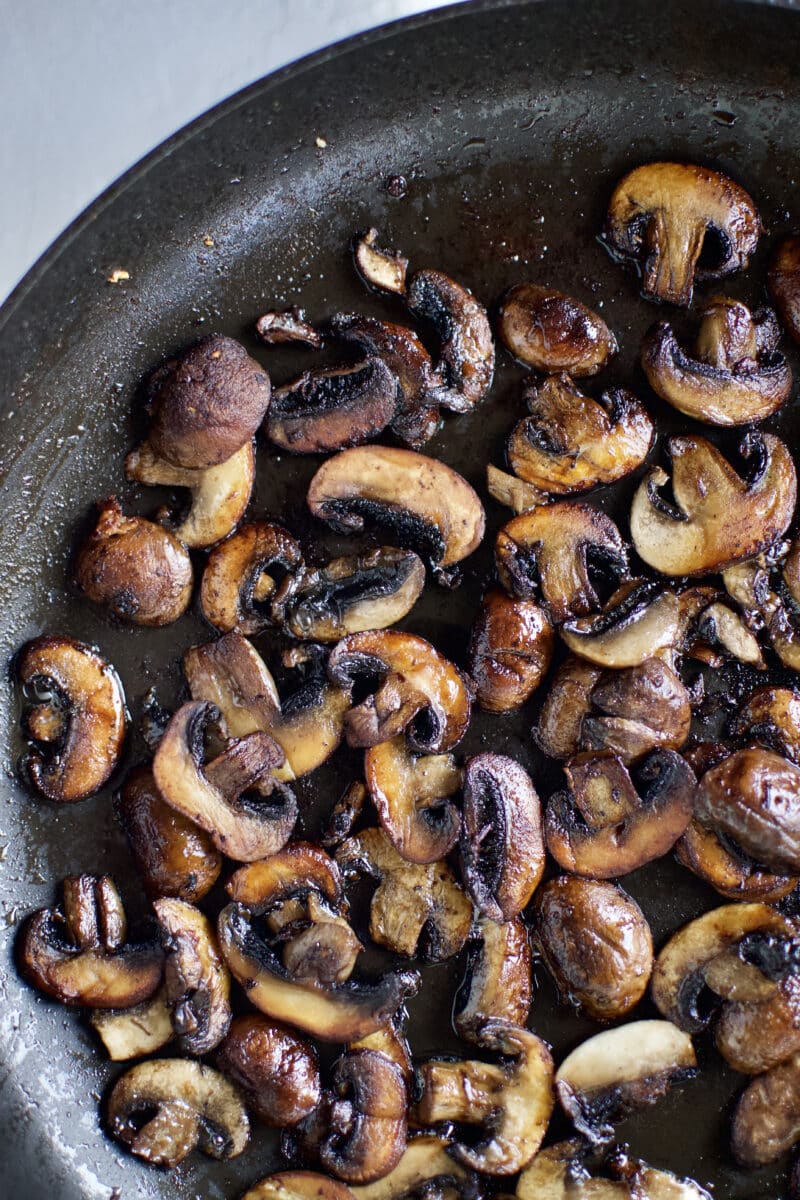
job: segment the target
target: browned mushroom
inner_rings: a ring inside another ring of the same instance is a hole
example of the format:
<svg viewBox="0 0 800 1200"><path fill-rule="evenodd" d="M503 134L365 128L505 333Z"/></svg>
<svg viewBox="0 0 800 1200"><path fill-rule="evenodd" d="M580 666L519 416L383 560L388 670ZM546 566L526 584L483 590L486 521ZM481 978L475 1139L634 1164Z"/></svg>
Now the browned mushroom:
<svg viewBox="0 0 800 1200"><path fill-rule="evenodd" d="M299 545L283 527L269 522L257 522L244 525L210 552L202 578L200 601L203 614L214 627L223 632L234 630L250 636L274 622L269 608L283 579L298 576L304 567Z"/></svg>
<svg viewBox="0 0 800 1200"><path fill-rule="evenodd" d="M354 366L330 368L313 368L274 392L266 420L268 438L279 448L300 454L323 453L361 444L378 436L394 417L397 403L397 380L382 358L372 356Z"/></svg>
<svg viewBox="0 0 800 1200"><path fill-rule="evenodd" d="M778 310L779 314L791 337L796 342L800 341L800 239L796 236L788 236L776 245L769 267L767 281L770 294Z"/></svg>
<svg viewBox="0 0 800 1200"><path fill-rule="evenodd" d="M546 373L565 371L575 377L592 376L602 369L617 352L618 346L615 337L601 318L576 299L552 288L531 283L523 283L511 288L503 298L498 314L498 334L511 353L526 365Z"/></svg>
<svg viewBox="0 0 800 1200"><path fill-rule="evenodd" d="M23 717L27 732L36 744L23 761L26 774L37 791L47 799L60 803L71 803L90 797L105 784L121 757L126 723L125 700L121 684L114 668L92 647L63 636L40 636L26 643L21 650L16 663L17 675L25 695L33 704Z"/></svg>
<svg viewBox="0 0 800 1200"><path fill-rule="evenodd" d="M800 692L784 687L766 687L757 689L732 717L728 729L732 736L755 741L781 755L796 764L800 763Z"/></svg>
<svg viewBox="0 0 800 1200"><path fill-rule="evenodd" d="M401 1011L389 1022L376 1031L350 1043L348 1049L367 1049L375 1051L383 1055L399 1069L408 1088L412 1081L413 1072L410 1047L402 1029L402 1024L405 1013Z"/></svg>
<svg viewBox="0 0 800 1200"><path fill-rule="evenodd" d="M446 1196L452 1194L453 1186L457 1187L459 1193L469 1187L470 1177L463 1167L448 1153L450 1142L446 1139L423 1133L409 1141L405 1151L395 1168L382 1179L372 1184L351 1187L351 1195L358 1200L400 1200L404 1197L433 1189Z"/></svg>
<svg viewBox="0 0 800 1200"><path fill-rule="evenodd" d="M193 905L177 898L162 898L155 901L153 907L161 929L162 943L165 953L165 998L172 1014L172 1022L182 1052L199 1056L215 1048L226 1035L231 1022L230 977L217 949L214 932L207 918Z"/></svg>
<svg viewBox="0 0 800 1200"><path fill-rule="evenodd" d="M800 1141L800 1052L751 1081L737 1102L732 1129L732 1148L737 1161L746 1167L761 1166L779 1159Z"/></svg>
<svg viewBox="0 0 800 1200"><path fill-rule="evenodd" d="M398 1164L406 1147L407 1125L406 1117L407 1093L402 1073L385 1055L370 1049L351 1049L334 1064L332 1074L333 1090L327 1103L328 1129L319 1148L321 1164L333 1175L349 1183L365 1184L384 1177Z"/></svg>
<svg viewBox="0 0 800 1200"><path fill-rule="evenodd" d="M572 652L598 666L619 669L640 666L655 655L670 655L682 644L684 620L681 598L657 581L628 580L612 594L601 612L565 622L561 630L563 640Z"/></svg>
<svg viewBox="0 0 800 1200"><path fill-rule="evenodd" d="M371 228L354 240L354 257L356 266L364 281L370 286L380 291L393 292L402 295L405 290L408 259L398 251L385 249L378 246L378 229Z"/></svg>
<svg viewBox="0 0 800 1200"><path fill-rule="evenodd" d="M152 996L161 982L163 958L160 948L152 942L134 945L126 945L126 919L120 898L110 876L68 876L63 883L63 906L38 910L29 917L22 931L19 949L20 969L31 984L65 1004L110 1009L131 1007Z"/></svg>
<svg viewBox="0 0 800 1200"><path fill-rule="evenodd" d="M540 505L549 503L552 497L539 489L515 476L488 464L486 470L486 485L489 495L499 503L510 508L518 515Z"/></svg>
<svg viewBox="0 0 800 1200"><path fill-rule="evenodd" d="M158 626L172 623L184 613L191 599L193 576L191 561L186 547L165 528L141 517L126 517L116 498L112 497L100 504L97 523L77 554L75 570L77 584L93 602L108 607L115 615L139 625Z"/></svg>
<svg viewBox="0 0 800 1200"><path fill-rule="evenodd" d="M657 162L641 166L628 173L617 185L611 197L606 220L606 236L610 249L622 258L637 261L642 271L642 290L646 296L686 307L691 303L694 280L718 279L746 266L757 244L762 225L753 201L747 192L724 174L693 164Z"/></svg>
<svg viewBox="0 0 800 1200"><path fill-rule="evenodd" d="M552 625L542 608L530 600L515 600L498 589L491 589L484 597L472 627L466 669L476 688L476 699L480 707L489 712L504 712L521 707L535 691L548 671L552 659L555 637Z"/></svg>
<svg viewBox="0 0 800 1200"><path fill-rule="evenodd" d="M324 832L320 840L322 845L329 848L337 846L350 835L363 810L364 804L368 796L366 785L360 780L355 780L348 785L333 807Z"/></svg>
<svg viewBox="0 0 800 1200"><path fill-rule="evenodd" d="M653 965L653 944L649 926L638 904L618 886L608 883L559 875L538 890L534 903L536 947L556 983L563 1002L574 1005L595 1021L611 1021L626 1015L639 1003L647 988Z"/></svg>
<svg viewBox="0 0 800 1200"><path fill-rule="evenodd" d="M438 369L443 375L446 387L439 392L439 401L442 406L457 412L469 412L486 396L492 383L495 361L495 351L491 328L486 311L471 291L440 271L425 269L415 272L406 284L405 299L411 313L432 325L440 339Z"/></svg>
<svg viewBox="0 0 800 1200"><path fill-rule="evenodd" d="M304 898L313 893L337 912L341 907L344 897L343 882L336 861L322 850L308 842L293 842L274 854L262 860L237 869L227 882L226 889L233 900L261 912L292 899ZM293 905L290 919L297 915L297 910Z"/></svg>
<svg viewBox="0 0 800 1200"><path fill-rule="evenodd" d="M197 471L220 465L251 441L270 404L270 380L264 368L247 354L243 346L229 337L210 335L192 346L177 358L166 363L153 374L148 384L148 401L151 411L150 444L155 455L178 467Z"/></svg>
<svg viewBox="0 0 800 1200"><path fill-rule="evenodd" d="M729 594L743 610L745 620L750 628L756 630L764 629L782 663L793 670L800 669L800 634L798 630L797 609L800 592L797 573L799 543L796 538L788 552L785 544L779 543L752 559L727 568L723 573L723 580Z"/></svg>
<svg viewBox="0 0 800 1200"><path fill-rule="evenodd" d="M527 388L524 394L530 414L516 425L509 438L507 446L508 462L515 475L547 493L565 495L582 492L619 480L640 466L649 452L654 436L653 421L634 393L622 388L610 389L595 400L582 393L568 375L552 375L539 386Z"/></svg>
<svg viewBox="0 0 800 1200"><path fill-rule="evenodd" d="M749 310L742 302L714 296L700 310L700 322L693 354L682 349L669 322L662 322L653 327L646 336L642 348L642 366L653 390L680 412L708 424L726 426L756 423L771 415L785 402L791 392L792 372L784 356L776 348L781 333L774 314L770 309Z"/></svg>
<svg viewBox="0 0 800 1200"><path fill-rule="evenodd" d="M712 1200L710 1194L693 1180L679 1178L670 1172L655 1169L640 1160L633 1159L621 1147L610 1147L605 1155L598 1156L598 1147L589 1147L584 1139L577 1138L552 1145L541 1151L521 1175L516 1188L516 1200Z"/></svg>
<svg viewBox="0 0 800 1200"><path fill-rule="evenodd" d="M364 768L367 786L382 826L397 852L410 862L423 864L434 863L446 856L457 842L461 823L460 810L448 799L461 788L462 774L451 755L414 755L405 737L401 735L366 750Z"/></svg>
<svg viewBox="0 0 800 1200"><path fill-rule="evenodd" d="M312 1043L260 1014L252 1013L235 1018L215 1057L220 1070L235 1083L244 1094L250 1109L265 1124L279 1128L296 1124L313 1112L319 1102L321 1093L317 1052Z"/></svg>
<svg viewBox="0 0 800 1200"><path fill-rule="evenodd" d="M259 1181L243 1195L242 1200L353 1200L353 1193L346 1185L325 1175L303 1170L278 1172Z"/></svg>
<svg viewBox="0 0 800 1200"><path fill-rule="evenodd" d="M474 940L471 945L464 978L456 996L453 1013L453 1023L457 1033L466 1040L479 1043L481 1030L486 1021L497 1017L518 1026L526 1026L532 995L531 964L531 950L527 928L521 918L499 924L479 915L474 927Z"/></svg>
<svg viewBox="0 0 800 1200"><path fill-rule="evenodd" d="M666 854L685 830L691 818L696 790L695 775L681 756L670 750L655 750L645 758L636 771L636 784L620 758L610 754L583 754L564 764L570 791L558 793L549 800L545 821L547 848L563 869L584 877L607 879L624 875Z"/></svg>
<svg viewBox="0 0 800 1200"><path fill-rule="evenodd" d="M299 343L318 350L322 343L322 337L319 331L305 319L305 314L302 309L294 306L284 311L271 310L259 317L255 326L258 337L268 345L295 344Z"/></svg>
<svg viewBox="0 0 800 1200"><path fill-rule="evenodd" d="M800 973L794 973L778 981L771 994L761 1000L732 1001L723 1005L715 1030L715 1047L733 1069L743 1073L757 1075L769 1070L800 1052ZM797 972L799 963L795 960L789 967Z"/></svg>
<svg viewBox="0 0 800 1200"><path fill-rule="evenodd" d="M770 872L762 868L732 843L730 839L697 819L693 819L675 846L676 858L687 868L710 885L721 895L730 900L776 902L789 895L797 885L798 877Z"/></svg>

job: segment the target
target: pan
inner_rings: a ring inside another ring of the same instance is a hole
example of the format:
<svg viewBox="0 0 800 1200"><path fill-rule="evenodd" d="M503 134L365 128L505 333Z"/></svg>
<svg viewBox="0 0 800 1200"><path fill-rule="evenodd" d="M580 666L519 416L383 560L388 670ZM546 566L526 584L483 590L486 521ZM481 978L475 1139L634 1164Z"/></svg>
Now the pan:
<svg viewBox="0 0 800 1200"><path fill-rule="evenodd" d="M165 705L177 695L179 651L209 634L197 614L164 631L123 628L82 602L69 581L70 557L97 500L113 493L138 512L153 512L159 498L125 484L121 462L144 428L139 380L166 354L215 329L240 338L280 382L309 364L308 352L259 348L253 337L254 319L267 308L301 302L313 319L344 309L397 317L390 301L365 293L347 251L353 231L374 224L417 263L445 269L489 303L514 282L547 281L599 308L622 344L606 383L632 383L653 406L663 433L672 419L646 390L637 365L637 346L655 311L639 298L637 279L612 263L597 238L611 186L631 166L654 157L699 161L731 174L754 194L772 240L799 220L797 133L800 116L800 16L776 5L663 0L656 6L608 0L467 4L377 30L324 51L256 84L176 135L101 197L48 251L0 312L0 454L4 479L0 547L0 656L6 663L24 640L43 631L64 632L97 644L122 675L135 725L145 692L156 683ZM122 835L114 821L110 789L81 805L59 808L32 798L17 783L19 704L10 674L0 696L0 734L5 783L0 809L0 1148L4 1195L36 1200L125 1197L232 1197L279 1164L275 1136L261 1129L240 1159L222 1165L197 1154L168 1176L125 1156L102 1132L98 1111L118 1069L105 1062L85 1023L20 983L12 952L20 915L51 900L64 874L102 869L116 875L134 919L144 908ZM727 1146L731 1106L743 1080L724 1068L707 1037L700 1037L700 1075L618 1130L636 1154L714 1186L718 1200L778 1200L788 1189L783 1168L747 1176L733 1168ZM484 494L484 464L501 462L504 437L520 414L519 368L503 356L489 405L449 421L426 451L457 467ZM455 593L433 588L406 622L462 663L470 622L492 572L492 535L508 514L489 501L487 536ZM252 514L275 514L319 552L346 545L308 520L302 498L315 463L262 450ZM651 922L656 942L719 899L668 858L625 880ZM459 1051L445 1020L464 962L426 968L423 989L410 1006L409 1033L415 1055ZM509 718L476 717L463 753L489 746L521 758L545 796L558 782L537 757L529 734L535 707ZM530 1020L559 1058L592 1030L588 1023L562 1009L542 973ZM302 833L313 836L358 760L345 753L301 791ZM763 296L765 249L725 290L752 303ZM770 425L800 449L797 408L790 404ZM142 740L130 734L125 765L145 756ZM124 283L108 283L116 269L129 272ZM267 637L259 644L268 658L277 649Z"/></svg>

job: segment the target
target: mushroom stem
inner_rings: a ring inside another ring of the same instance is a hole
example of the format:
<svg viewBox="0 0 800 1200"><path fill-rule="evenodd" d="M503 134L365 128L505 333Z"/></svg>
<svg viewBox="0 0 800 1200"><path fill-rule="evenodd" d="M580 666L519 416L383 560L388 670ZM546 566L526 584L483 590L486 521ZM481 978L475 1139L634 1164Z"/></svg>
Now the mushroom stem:
<svg viewBox="0 0 800 1200"><path fill-rule="evenodd" d="M503 1068L475 1060L457 1063L433 1062L425 1064L420 1071L425 1091L417 1107L417 1116L425 1126L447 1121L480 1123L497 1109L506 1078Z"/></svg>

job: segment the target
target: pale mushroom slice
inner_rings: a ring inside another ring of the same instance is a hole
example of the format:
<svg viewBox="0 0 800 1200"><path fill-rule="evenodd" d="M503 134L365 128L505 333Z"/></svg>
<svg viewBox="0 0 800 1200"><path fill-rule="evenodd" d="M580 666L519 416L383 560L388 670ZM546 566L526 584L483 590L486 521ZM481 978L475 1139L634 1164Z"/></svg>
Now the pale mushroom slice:
<svg viewBox="0 0 800 1200"><path fill-rule="evenodd" d="M151 1055L172 1041L175 1035L170 1008L167 1001L165 992L163 987L149 999L126 1009L95 1009L88 1020L101 1040L111 1061L124 1061Z"/></svg>
<svg viewBox="0 0 800 1200"><path fill-rule="evenodd" d="M683 617L680 597L669 588L655 581L632 580L626 583L613 594L600 612L566 621L561 628L562 639L573 653L597 667L620 669L638 667L656 655L670 652L680 647L683 639Z"/></svg>
<svg viewBox="0 0 800 1200"><path fill-rule="evenodd" d="M571 1139L543 1149L521 1174L516 1189L517 1200L711 1200L709 1193L692 1180L679 1178L670 1172L656 1169L639 1160L631 1159L623 1148L612 1148L596 1162L597 1154L581 1139ZM597 1173L602 1168L603 1176Z"/></svg>
<svg viewBox="0 0 800 1200"><path fill-rule="evenodd" d="M793 517L797 490L795 466L786 445L773 435L749 433L740 445L740 454L750 461L749 479L743 478L711 443L700 437L676 437L669 440L672 469L671 477L659 467L651 468L635 493L630 514L631 535L638 554L649 565L667 576L705 575L750 558L782 536ZM674 503L666 501L658 490L671 480Z"/></svg>
<svg viewBox="0 0 800 1200"><path fill-rule="evenodd" d="M500 1018L518 1026L526 1026L532 998L532 979L531 975L532 953L527 927L520 917L499 924L480 915L475 921L464 978L456 995L453 1012L453 1023L457 1033L466 1040L480 1043L480 1032L487 1019Z"/></svg>
<svg viewBox="0 0 800 1200"><path fill-rule="evenodd" d="M284 311L270 310L258 318L255 327L256 334L266 345L301 344L317 350L322 346L322 335L306 318L305 312L297 306L293 306Z"/></svg>
<svg viewBox="0 0 800 1200"><path fill-rule="evenodd" d="M618 351L617 340L600 316L572 297L549 287L531 283L522 283L511 288L503 298L498 312L497 325L499 336L509 351L524 364L546 373L567 372L574 377L591 376L601 370Z"/></svg>
<svg viewBox="0 0 800 1200"><path fill-rule="evenodd" d="M800 1052L752 1080L739 1098L735 1109L732 1130L732 1146L735 1158L743 1166L752 1168L774 1162L788 1153L800 1140Z"/></svg>
<svg viewBox="0 0 800 1200"><path fill-rule="evenodd" d="M381 1180L362 1186L353 1186L350 1190L356 1200L400 1200L404 1197L437 1188L448 1188L454 1184L459 1193L467 1187L470 1177L468 1171L448 1153L452 1143L447 1139L429 1134L421 1134L411 1139L397 1165Z"/></svg>
<svg viewBox="0 0 800 1200"><path fill-rule="evenodd" d="M545 492L560 495L583 492L622 479L642 464L650 449L654 434L653 421L634 393L622 388L612 388L595 400L581 392L568 375L552 375L539 386L526 388L525 397L530 414L516 425L509 438L507 448L508 462L515 475Z"/></svg>
<svg viewBox="0 0 800 1200"><path fill-rule="evenodd" d="M486 469L486 487L490 496L500 504L510 508L517 515L543 504L548 504L552 498L549 494L509 473L501 470L489 463Z"/></svg>
<svg viewBox="0 0 800 1200"><path fill-rule="evenodd" d="M616 1122L635 1109L657 1102L674 1083L693 1077L697 1062L691 1038L668 1021L647 1020L633 1022L597 1034L582 1043L563 1061L555 1075L555 1090L562 1107L580 1133L592 1143L603 1143L612 1140Z"/></svg>
<svg viewBox="0 0 800 1200"><path fill-rule="evenodd" d="M396 377L382 358L371 356L354 366L327 368L313 368L274 392L265 423L267 436L278 448L297 454L320 454L358 445L377 437L395 416L397 401Z"/></svg>
<svg viewBox="0 0 800 1200"><path fill-rule="evenodd" d="M660 322L647 333L642 346L641 359L645 374L655 393L685 415L712 425L731 426L758 423L777 411L791 393L792 370L777 346L781 333L774 314L770 309L749 310L742 302L714 296L700 310L700 321L693 353L682 348L669 322Z"/></svg>
<svg viewBox="0 0 800 1200"><path fill-rule="evenodd" d="M693 164L654 162L637 167L619 181L609 201L605 234L610 249L621 258L634 260L641 268L643 293L654 299L689 307L695 279L719 279L746 266L757 245L762 226L753 200L741 186L722 173Z"/></svg>
<svg viewBox="0 0 800 1200"><path fill-rule="evenodd" d="M280 1171L259 1181L243 1195L242 1200L352 1200L353 1192L344 1184L325 1175L305 1170Z"/></svg>
<svg viewBox="0 0 800 1200"><path fill-rule="evenodd" d="M379 291L395 293L401 295L405 293L408 259L397 250L381 248L378 244L378 230L374 226L355 239L353 250L356 267L365 282L371 287Z"/></svg>

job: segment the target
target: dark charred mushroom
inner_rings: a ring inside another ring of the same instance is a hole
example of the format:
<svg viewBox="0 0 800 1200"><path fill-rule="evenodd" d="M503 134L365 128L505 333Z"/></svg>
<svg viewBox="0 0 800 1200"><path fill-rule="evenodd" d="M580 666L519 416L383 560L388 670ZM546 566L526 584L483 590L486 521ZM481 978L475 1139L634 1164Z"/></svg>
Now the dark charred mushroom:
<svg viewBox="0 0 800 1200"><path fill-rule="evenodd" d="M257 1183L244 1194L241 1200L353 1200L353 1194L346 1185L327 1176L309 1171L300 1170L281 1172L268 1176Z"/></svg>
<svg viewBox="0 0 800 1200"><path fill-rule="evenodd" d="M800 237L788 236L777 245L770 264L767 281L770 294L778 310L780 316L794 342L800 342Z"/></svg>
<svg viewBox="0 0 800 1200"><path fill-rule="evenodd" d="M191 599L193 576L191 561L185 546L172 534L161 526L140 517L126 517L116 499L112 497L100 505L97 524L78 552L75 570L77 584L93 602L108 608L117 616L139 625L158 626L170 624L184 613Z"/></svg>
<svg viewBox="0 0 800 1200"><path fill-rule="evenodd" d="M341 532L360 532L368 519L390 530L400 545L417 549L436 569L453 566L475 550L483 537L485 520L483 507L472 487L458 474L443 463L411 451L380 446L356 448L339 453L322 464L309 485L307 501L310 512Z"/></svg>
<svg viewBox="0 0 800 1200"><path fill-rule="evenodd" d="M217 1159L230 1159L243 1152L249 1140L250 1132L247 1114L238 1092L219 1072L196 1061L178 1058L153 1060L134 1066L118 1079L109 1097L107 1110L109 1131L135 1155L154 1165L169 1168L177 1166L198 1146L205 1153Z"/></svg>
<svg viewBox="0 0 800 1200"><path fill-rule="evenodd" d="M403 1154L396 1167L381 1180L372 1184L351 1188L351 1194L358 1200L395 1200L433 1188L446 1189L448 1185L457 1184L464 1186L468 1179L467 1172L448 1153L450 1141L433 1135L423 1134L409 1141Z"/></svg>
<svg viewBox="0 0 800 1200"><path fill-rule="evenodd" d="M475 924L475 942L471 945L465 976L455 1000L453 1023L458 1035L469 1041L480 1042L480 1031L487 1020L499 1018L518 1026L526 1026L532 995L531 966L531 951L527 928L521 918L500 924L479 916Z"/></svg>
<svg viewBox="0 0 800 1200"><path fill-rule="evenodd" d="M600 371L617 352L618 347L615 337L601 318L577 300L555 289L531 283L523 283L511 288L504 297L498 313L498 334L508 350L523 363L545 373L567 372L575 377L591 376Z"/></svg>
<svg viewBox="0 0 800 1200"><path fill-rule="evenodd" d="M334 805L321 840L322 845L329 848L337 846L349 836L362 813L364 804L368 796L366 785L360 780L356 780L349 784Z"/></svg>
<svg viewBox="0 0 800 1200"><path fill-rule="evenodd" d="M525 908L541 879L545 863L539 798L529 775L513 758L493 753L484 753L469 759L464 774L463 797L463 817L460 851L462 874L468 891L479 912L496 921L510 921Z"/></svg>
<svg viewBox="0 0 800 1200"><path fill-rule="evenodd" d="M594 1021L611 1021L627 1015L638 1003L646 991L653 965L653 945L649 926L638 904L620 888L612 884L560 875L546 884L537 893L534 904L537 948L555 981L563 1001L579 1008Z"/></svg>
<svg viewBox="0 0 800 1200"><path fill-rule="evenodd" d="M227 1033L231 1022L230 977L217 949L214 932L206 916L192 905L180 899L163 898L155 901L153 906L161 929L162 944L165 952L165 997L172 1014L172 1022L182 1052L199 1057L215 1048Z"/></svg>
<svg viewBox="0 0 800 1200"><path fill-rule="evenodd" d="M31 749L24 762L26 773L36 790L47 799L60 803L71 803L90 797L105 784L118 762L122 751L126 722L124 693L114 668L91 647L67 637L42 636L29 641L20 651L16 665L18 679L33 705L25 714L24 721L28 734L39 745Z"/></svg>
<svg viewBox="0 0 800 1200"><path fill-rule="evenodd" d="M738 1162L747 1167L761 1166L779 1159L790 1151L800 1140L800 1052L750 1082L738 1101L733 1119L732 1136L733 1151Z"/></svg>
<svg viewBox="0 0 800 1200"><path fill-rule="evenodd" d="M92 1011L89 1022L100 1038L111 1061L124 1061L153 1054L172 1041L175 1035L171 1011L167 1003L164 989L160 988L151 998L129 1008L119 1009L96 1009Z"/></svg>
<svg viewBox="0 0 800 1200"><path fill-rule="evenodd" d="M274 391L266 422L268 438L280 448L299 454L324 453L361 444L378 436L394 417L397 403L397 386L395 377L381 357L370 357L355 366L331 368L313 368L288 384Z"/></svg>
<svg viewBox="0 0 800 1200"><path fill-rule="evenodd" d="M531 697L548 671L552 658L555 641L553 626L542 608L532 601L512 599L498 589L492 589L484 597L472 627L467 664L468 673L476 688L476 698L480 707L489 712L504 712L518 708Z"/></svg>
<svg viewBox="0 0 800 1200"><path fill-rule="evenodd" d="M319 331L305 319L305 313L299 308L295 306L287 310L281 311L272 310L259 317L256 323L256 333L261 340L269 345L295 344L299 343L318 350L322 343L322 337Z"/></svg>
<svg viewBox="0 0 800 1200"><path fill-rule="evenodd" d="M151 411L149 442L155 455L178 467L197 471L220 465L250 442L259 427L270 404L270 382L266 371L233 339L219 335L212 335L201 340L177 358L168 362L154 373L148 384L148 401Z"/></svg>
<svg viewBox="0 0 800 1200"><path fill-rule="evenodd" d="M215 1057L218 1067L243 1093L252 1112L265 1124L279 1128L296 1124L313 1112L319 1102L321 1093L317 1052L311 1043L278 1024L259 1014L247 1014L235 1018Z"/></svg>
<svg viewBox="0 0 800 1200"><path fill-rule="evenodd" d="M670 476L658 466L650 470L635 493L630 514L631 533L636 550L646 563L661 573L674 576L709 574L755 555L781 537L792 519L796 497L796 471L787 447L774 435L749 433L740 446L740 454L755 465L750 479L743 479L713 445L701 437L673 437L668 442L672 465L671 482L674 504L665 501L657 490L670 481Z"/></svg>
<svg viewBox="0 0 800 1200"><path fill-rule="evenodd" d="M585 754L567 762L564 767L571 790L554 795L548 803L545 821L547 848L563 869L584 877L607 879L624 875L666 854L685 830L691 818L696 789L695 775L683 759L672 750L655 750L643 761L636 773L636 785L620 759L610 754Z"/></svg>
<svg viewBox="0 0 800 1200"><path fill-rule="evenodd" d="M68 876L63 883L63 907L39 909L29 917L23 929L19 946L19 958L23 975L36 987L65 1004L107 1009L129 1008L151 997L161 983L163 955L154 942L126 946L126 920L120 897L109 876Z"/></svg>
<svg viewBox="0 0 800 1200"><path fill-rule="evenodd" d="M618 183L610 199L606 222L606 237L611 250L622 258L635 260L641 268L643 294L655 299L687 307L691 302L694 280L718 279L745 267L758 242L761 225L753 200L743 188L721 173L692 164L657 162L635 168Z"/></svg>
<svg viewBox="0 0 800 1200"><path fill-rule="evenodd" d="M640 466L649 452L654 433L652 418L634 394L623 388L610 389L595 400L581 393L568 375L552 375L539 386L526 388L525 397L530 414L516 425L509 438L507 446L508 462L515 475L547 493L565 495L582 492L619 480Z"/></svg>
<svg viewBox="0 0 800 1200"><path fill-rule="evenodd" d="M299 576L303 569L303 561L299 545L285 529L268 521L244 525L211 552L203 574L200 595L202 613L210 623L222 632L236 631L251 636L274 622L270 609L280 585L285 579Z"/></svg>
<svg viewBox="0 0 800 1200"><path fill-rule="evenodd" d="M458 841L461 819L459 809L448 799L461 788L462 774L451 755L415 755L402 735L366 750L364 769L367 786L382 826L397 852L410 862L423 864L434 863L446 856Z"/></svg>
<svg viewBox="0 0 800 1200"><path fill-rule="evenodd" d="M377 245L378 233L377 229L371 227L367 232L356 239L354 245L354 257L356 266L361 276L369 286L378 290L402 295L405 291L408 259L397 250L383 249Z"/></svg>
<svg viewBox="0 0 800 1200"><path fill-rule="evenodd" d="M425 567L414 551L381 547L364 553L334 559L321 568L306 571L284 609L283 618L286 627L295 637L317 641L336 641L348 634L386 628L406 616L421 594L425 581Z"/></svg>
<svg viewBox="0 0 800 1200"><path fill-rule="evenodd" d="M442 272L427 269L416 271L407 284L405 298L409 309L415 316L431 323L441 340L438 366L448 387L439 394L442 406L457 412L470 411L485 397L492 383L495 360L495 352L491 328L486 311L470 291Z"/></svg>
<svg viewBox="0 0 800 1200"><path fill-rule="evenodd" d="M684 633L680 599L675 593L653 581L630 581L611 596L602 612L568 621L562 627L562 638L571 651L598 666L619 669L640 666L660 652L669 652L680 646Z"/></svg>
<svg viewBox="0 0 800 1200"><path fill-rule="evenodd" d="M682 349L669 322L662 322L653 327L646 336L642 348L642 366L653 390L681 413L712 425L733 426L759 422L774 413L790 395L793 374L785 358L776 348L781 333L774 314L768 308L752 312L743 303L722 297L713 297L703 307L693 354Z"/></svg>
<svg viewBox="0 0 800 1200"><path fill-rule="evenodd" d="M703 776L697 790L695 816L701 824L709 825L717 832L730 838L752 859L772 871L786 873L800 873L800 768L773 751L752 747L734 753Z"/></svg>
<svg viewBox="0 0 800 1200"><path fill-rule="evenodd" d="M320 1146L320 1162L332 1174L348 1183L368 1183L384 1177L399 1163L406 1145L407 1125L406 1121L407 1091L401 1071L382 1054L371 1049L348 1050L333 1066L333 1093L328 1104L329 1128Z"/></svg>

